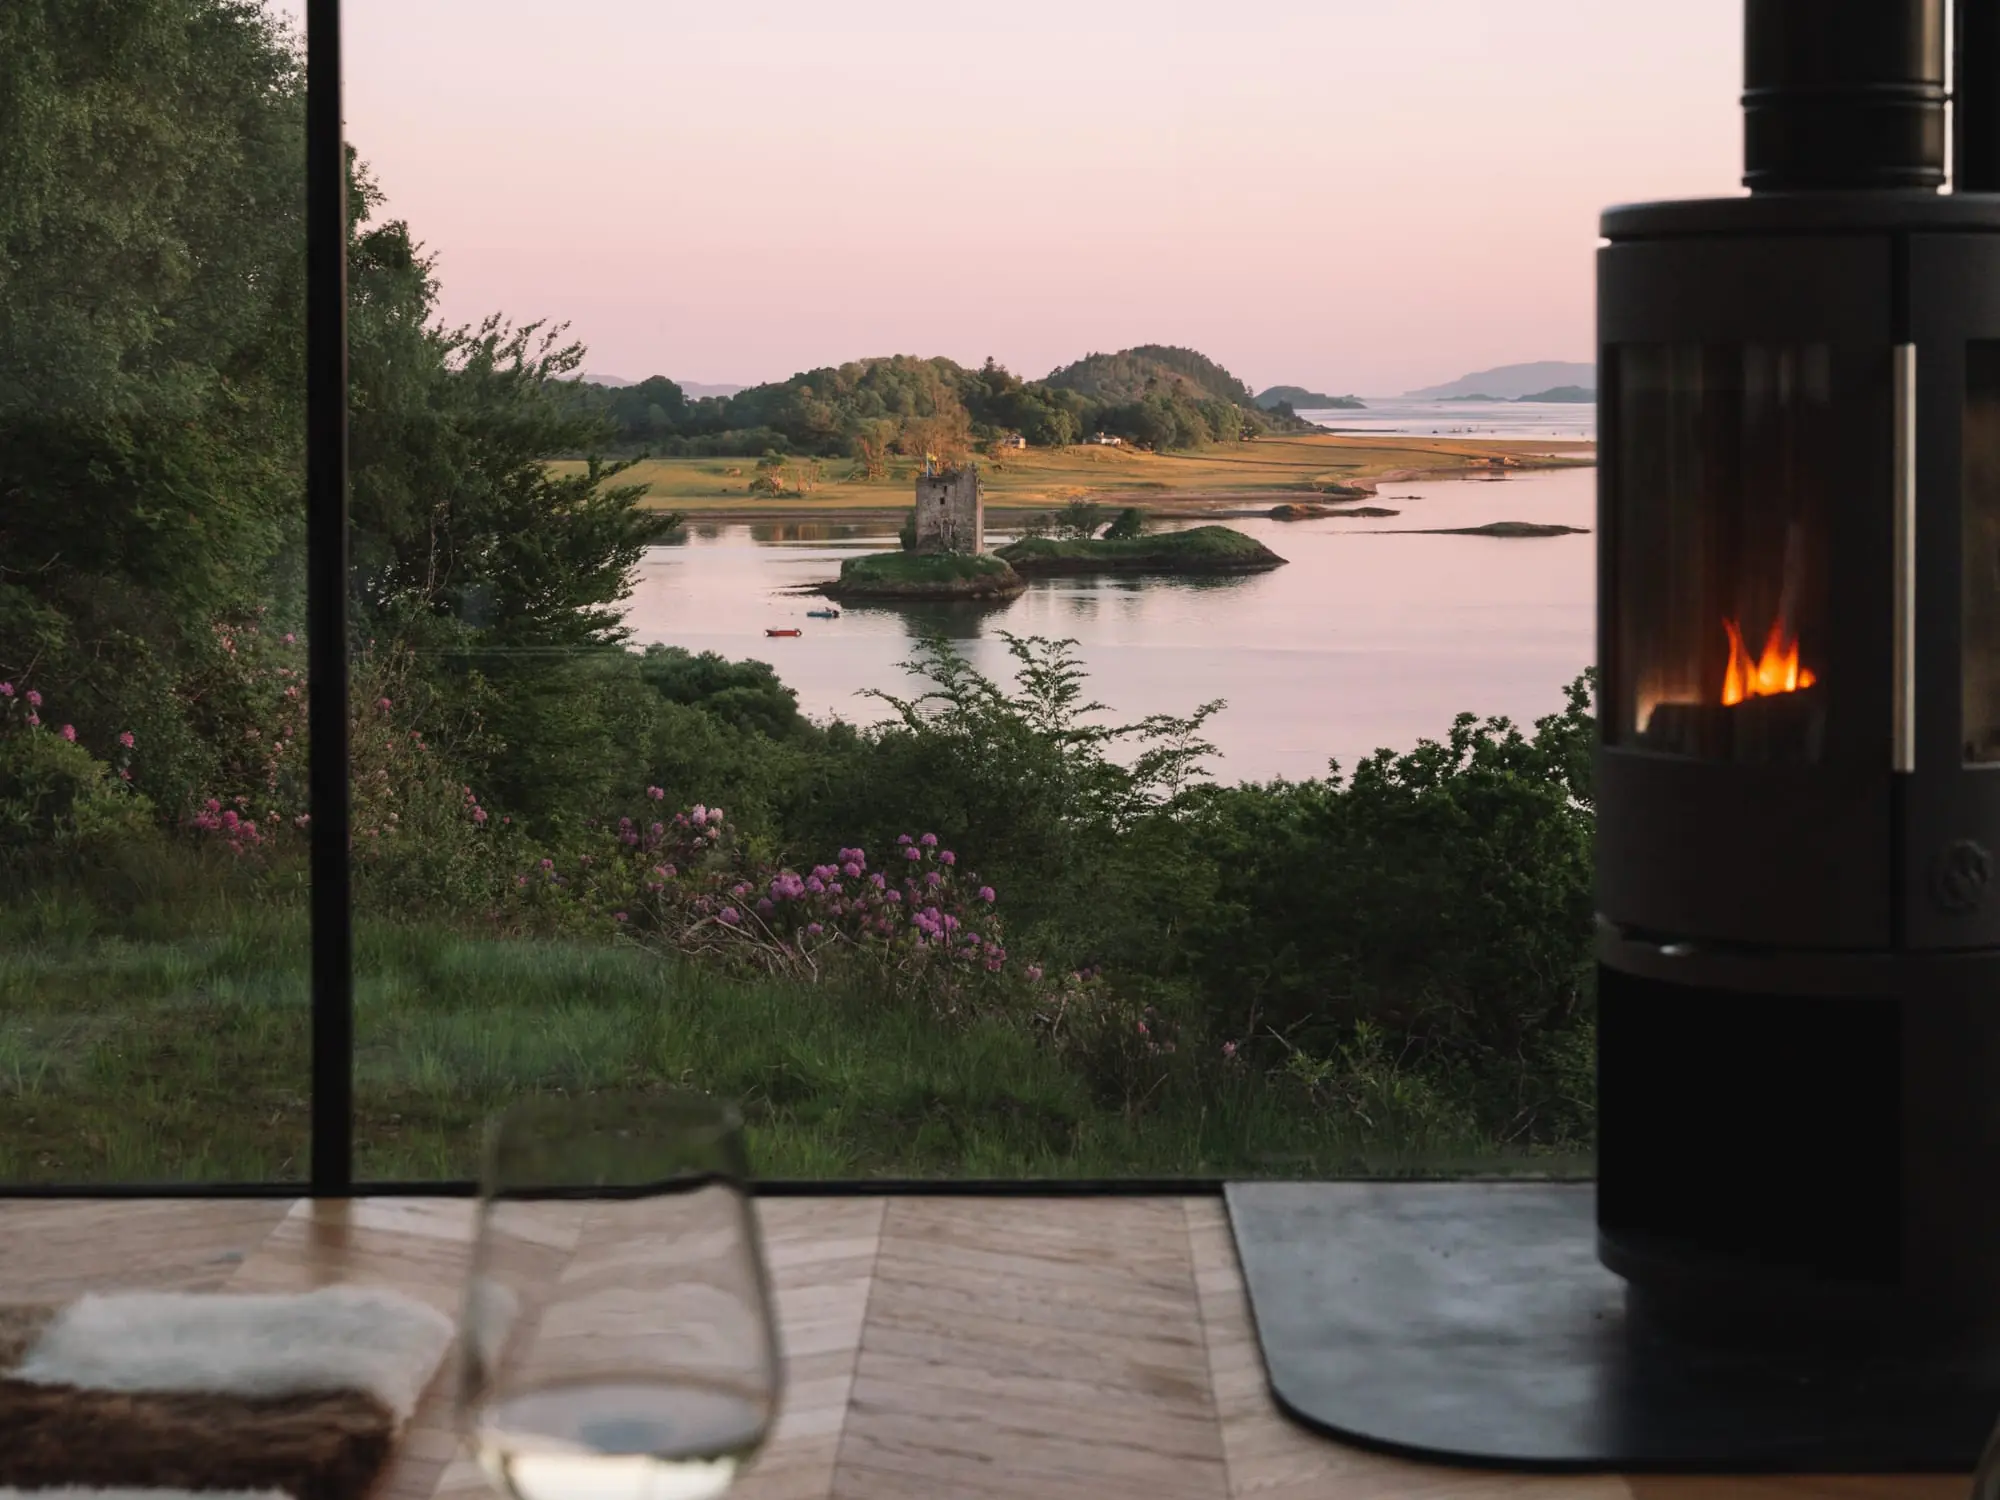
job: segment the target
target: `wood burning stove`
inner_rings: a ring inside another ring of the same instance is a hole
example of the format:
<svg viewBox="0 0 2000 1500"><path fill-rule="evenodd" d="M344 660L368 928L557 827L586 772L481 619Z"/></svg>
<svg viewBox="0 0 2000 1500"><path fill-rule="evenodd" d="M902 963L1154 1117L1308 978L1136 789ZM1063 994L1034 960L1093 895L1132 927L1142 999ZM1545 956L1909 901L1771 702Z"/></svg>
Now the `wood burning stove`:
<svg viewBox="0 0 2000 1500"><path fill-rule="evenodd" d="M1621 207L1604 215L1600 302L1599 1256L1629 1283L1631 1306L1698 1337L1875 1339L1909 1347L2000 1346L2000 703L2000 4L1960 0L1955 190L1944 193L1947 122L1944 0L1748 0L1745 198Z"/></svg>

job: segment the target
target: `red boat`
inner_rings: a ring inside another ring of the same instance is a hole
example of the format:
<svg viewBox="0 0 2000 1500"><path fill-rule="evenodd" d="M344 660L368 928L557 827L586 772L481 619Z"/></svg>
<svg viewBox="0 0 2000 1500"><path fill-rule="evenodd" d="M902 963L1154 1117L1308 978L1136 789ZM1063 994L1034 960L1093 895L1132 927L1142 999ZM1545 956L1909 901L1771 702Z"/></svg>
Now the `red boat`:
<svg viewBox="0 0 2000 1500"><path fill-rule="evenodd" d="M766 635L772 637L797 637L802 635L802 630L797 628L776 629L767 628Z"/></svg>

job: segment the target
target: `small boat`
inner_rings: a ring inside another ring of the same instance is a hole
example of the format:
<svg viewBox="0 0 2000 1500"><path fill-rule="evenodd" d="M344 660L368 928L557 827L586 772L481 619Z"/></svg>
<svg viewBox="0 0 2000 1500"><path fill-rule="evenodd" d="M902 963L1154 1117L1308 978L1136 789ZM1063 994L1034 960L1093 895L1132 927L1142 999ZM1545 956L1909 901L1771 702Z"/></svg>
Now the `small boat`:
<svg viewBox="0 0 2000 1500"><path fill-rule="evenodd" d="M766 633L767 637L797 637L802 636L802 630L798 628L787 628L783 629L767 628Z"/></svg>
<svg viewBox="0 0 2000 1500"><path fill-rule="evenodd" d="M839 619L841 615L839 609L827 608L807 611L808 617L823 619Z"/></svg>

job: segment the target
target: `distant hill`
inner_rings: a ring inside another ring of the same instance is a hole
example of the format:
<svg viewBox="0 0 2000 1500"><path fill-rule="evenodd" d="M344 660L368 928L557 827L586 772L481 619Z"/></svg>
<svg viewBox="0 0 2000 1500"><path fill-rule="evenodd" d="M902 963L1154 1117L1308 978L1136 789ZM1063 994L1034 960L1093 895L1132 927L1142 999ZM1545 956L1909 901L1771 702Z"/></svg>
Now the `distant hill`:
<svg viewBox="0 0 2000 1500"><path fill-rule="evenodd" d="M1595 392L1596 369L1593 363L1542 361L1500 367L1468 375L1450 383L1408 392L1409 397L1421 399L1449 399L1480 395L1509 400L1516 400L1562 386L1574 386Z"/></svg>
<svg viewBox="0 0 2000 1500"><path fill-rule="evenodd" d="M1281 403L1289 404L1295 411L1328 409L1355 410L1365 409L1365 403L1351 395L1335 397L1317 393L1298 386L1280 385L1269 388L1255 397L1255 405L1261 409L1271 410Z"/></svg>
<svg viewBox="0 0 2000 1500"><path fill-rule="evenodd" d="M1170 346L1142 345L1113 354L1093 353L1053 372L1039 383L1109 402L1138 401L1151 391L1179 389L1193 398L1210 397L1247 407L1256 404L1250 388L1217 363L1194 350Z"/></svg>
<svg viewBox="0 0 2000 1500"><path fill-rule="evenodd" d="M1563 404L1583 404L1594 403L1597 398L1596 390L1575 385L1566 385L1516 398L1515 401Z"/></svg>
<svg viewBox="0 0 2000 1500"><path fill-rule="evenodd" d="M708 384L696 382L681 381L675 383L686 398L695 399L732 396L748 387L736 384ZM616 376L585 372L575 378L584 383L612 389L632 388L642 382Z"/></svg>

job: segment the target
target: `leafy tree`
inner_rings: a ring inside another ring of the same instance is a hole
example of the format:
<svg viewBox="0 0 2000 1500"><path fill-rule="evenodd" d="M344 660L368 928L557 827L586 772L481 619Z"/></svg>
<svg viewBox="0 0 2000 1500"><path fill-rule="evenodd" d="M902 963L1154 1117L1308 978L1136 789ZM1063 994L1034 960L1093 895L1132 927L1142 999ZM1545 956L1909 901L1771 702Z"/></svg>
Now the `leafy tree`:
<svg viewBox="0 0 2000 1500"><path fill-rule="evenodd" d="M1147 522L1147 516L1143 509L1136 507L1127 507L1121 511L1104 532L1104 540L1135 540L1144 534Z"/></svg>
<svg viewBox="0 0 2000 1500"><path fill-rule="evenodd" d="M1055 513L1054 528L1059 536L1079 540L1090 540L1105 523L1104 508L1088 500L1075 500L1064 505Z"/></svg>

